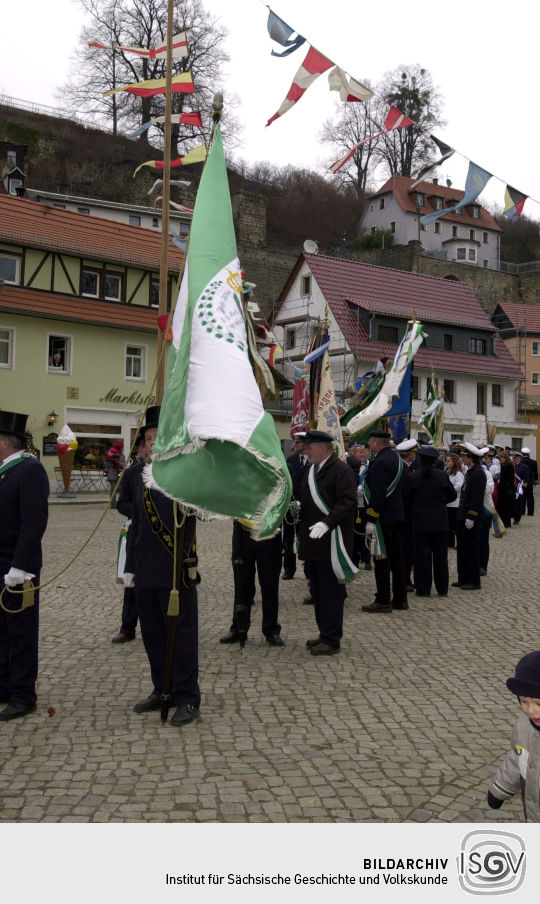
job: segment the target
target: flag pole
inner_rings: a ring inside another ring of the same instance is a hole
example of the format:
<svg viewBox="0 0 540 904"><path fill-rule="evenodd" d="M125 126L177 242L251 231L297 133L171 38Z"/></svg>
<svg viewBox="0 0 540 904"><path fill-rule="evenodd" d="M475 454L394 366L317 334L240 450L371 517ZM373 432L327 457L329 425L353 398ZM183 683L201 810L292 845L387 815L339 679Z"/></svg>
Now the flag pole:
<svg viewBox="0 0 540 904"><path fill-rule="evenodd" d="M172 44L173 22L173 0L168 0L167 31L166 79L165 92L165 120L164 143L163 185L162 208L162 224L159 289L159 316L167 315L168 290L168 254L169 232L170 184L171 138L172 89ZM157 350L158 370L156 386L156 402L159 406L163 400L164 387L165 357L162 353L166 338L166 330L163 335L158 326L158 345Z"/></svg>

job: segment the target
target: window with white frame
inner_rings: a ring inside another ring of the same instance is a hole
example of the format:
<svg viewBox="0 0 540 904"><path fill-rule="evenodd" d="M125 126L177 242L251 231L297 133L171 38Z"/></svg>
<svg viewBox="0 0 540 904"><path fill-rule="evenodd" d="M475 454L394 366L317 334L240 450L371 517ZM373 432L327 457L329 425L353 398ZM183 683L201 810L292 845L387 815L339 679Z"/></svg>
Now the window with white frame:
<svg viewBox="0 0 540 904"><path fill-rule="evenodd" d="M440 197L435 197L433 200L433 205L435 210L439 211L444 209L443 199Z"/></svg>
<svg viewBox="0 0 540 904"><path fill-rule="evenodd" d="M471 241L475 241L476 237L476 233L474 229L470 229L469 232L469 238Z"/></svg>
<svg viewBox="0 0 540 904"><path fill-rule="evenodd" d="M159 298L160 284L158 279L152 279L150 285L150 306L155 308L159 308Z"/></svg>
<svg viewBox="0 0 540 904"><path fill-rule="evenodd" d="M4 281L5 283L18 285L20 282L20 256L8 254L3 251L0 251L0 276Z"/></svg>
<svg viewBox="0 0 540 904"><path fill-rule="evenodd" d="M301 296L310 296L312 291L311 280L311 275L305 275L301 277Z"/></svg>
<svg viewBox="0 0 540 904"><path fill-rule="evenodd" d="M489 234L486 230L482 233L483 237L483 243L488 243L489 241Z"/></svg>
<svg viewBox="0 0 540 904"><path fill-rule="evenodd" d="M396 230L396 221L391 221L390 224L390 232L391 234L395 234Z"/></svg>
<svg viewBox="0 0 540 904"><path fill-rule="evenodd" d="M105 287L104 296L106 300L120 301L122 294L122 280L121 275L107 273L105 276Z"/></svg>
<svg viewBox="0 0 540 904"><path fill-rule="evenodd" d="M382 196L379 200L379 209L384 209L385 205L385 198L383 197Z"/></svg>
<svg viewBox="0 0 540 904"><path fill-rule="evenodd" d="M471 207L471 214L473 218L478 219L480 219L480 209L477 205Z"/></svg>
<svg viewBox="0 0 540 904"><path fill-rule="evenodd" d="M0 367L8 369L13 368L14 356L14 342L15 332L13 328L0 327Z"/></svg>
<svg viewBox="0 0 540 904"><path fill-rule="evenodd" d="M492 386L492 405L494 406L501 407L503 404L503 399L502 384L497 384L493 383Z"/></svg>
<svg viewBox="0 0 540 904"><path fill-rule="evenodd" d="M462 247L458 247L456 256L457 260L466 260L466 248Z"/></svg>
<svg viewBox="0 0 540 904"><path fill-rule="evenodd" d="M146 378L146 346L127 345L125 356L125 376L126 380L135 380L144 381Z"/></svg>
<svg viewBox="0 0 540 904"><path fill-rule="evenodd" d="M129 225L136 226L140 226L141 224L141 220L140 216L136 215L129 215Z"/></svg>
<svg viewBox="0 0 540 904"><path fill-rule="evenodd" d="M16 151L12 149L8 149L7 152L7 161L8 165L12 166L16 166L17 162Z"/></svg>
<svg viewBox="0 0 540 904"><path fill-rule="evenodd" d="M471 261L476 261L476 249L474 248L469 248L468 253L468 259Z"/></svg>
<svg viewBox="0 0 540 904"><path fill-rule="evenodd" d="M436 221L434 225L434 231L436 234L440 234L441 232L441 225L439 221Z"/></svg>
<svg viewBox="0 0 540 904"><path fill-rule="evenodd" d="M458 228L456 225L452 225L452 237L457 237L458 235Z"/></svg>
<svg viewBox="0 0 540 904"><path fill-rule="evenodd" d="M83 296L94 297L98 298L100 293L100 272L95 270L83 269L81 277L81 293Z"/></svg>
<svg viewBox="0 0 540 904"><path fill-rule="evenodd" d="M66 374L71 372L71 359L72 341L70 336L55 334L48 334L48 373Z"/></svg>
<svg viewBox="0 0 540 904"><path fill-rule="evenodd" d="M532 385L540 385L540 373L538 372L532 372L531 375L531 381Z"/></svg>
<svg viewBox="0 0 540 904"><path fill-rule="evenodd" d="M539 356L540 354L540 342L538 341L533 341L532 343L532 347L531 351L533 356Z"/></svg>
<svg viewBox="0 0 540 904"><path fill-rule="evenodd" d="M293 328L287 328L285 331L285 346L287 350L291 350L295 348L296 344L296 330Z"/></svg>
<svg viewBox="0 0 540 904"><path fill-rule="evenodd" d="M459 443L463 442L464 438L464 434L451 433L450 438L450 440L451 444L455 443Z"/></svg>
<svg viewBox="0 0 540 904"><path fill-rule="evenodd" d="M23 189L23 182L21 179L12 177L10 176L8 180L8 190L10 195L18 195L22 193Z"/></svg>

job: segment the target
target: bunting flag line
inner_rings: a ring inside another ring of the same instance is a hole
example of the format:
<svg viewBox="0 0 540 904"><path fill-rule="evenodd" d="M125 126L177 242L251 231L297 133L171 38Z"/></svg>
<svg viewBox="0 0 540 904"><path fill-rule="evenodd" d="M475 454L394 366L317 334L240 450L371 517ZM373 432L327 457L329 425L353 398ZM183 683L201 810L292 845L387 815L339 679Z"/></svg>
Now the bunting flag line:
<svg viewBox="0 0 540 904"><path fill-rule="evenodd" d="M303 44L306 39L301 35L297 33L295 39L291 36L296 32L269 8L269 12L267 24L268 32L272 40L286 48L283 52L279 53L272 49L271 55L278 57L285 57L291 54Z"/></svg>
<svg viewBox="0 0 540 904"><path fill-rule="evenodd" d="M169 355L166 383L152 463L145 468L144 482L204 516L234 517L248 523L257 538L272 536L278 529L288 508L292 491L292 483L271 415L265 411L249 358L242 294L241 268L238 260L227 174L220 129L218 125L197 195L184 274L173 319L173 339ZM225 387L227 391L216 396L216 387Z"/></svg>
<svg viewBox="0 0 540 904"><path fill-rule="evenodd" d="M147 193L147 196L151 194L155 191L162 187L163 183L163 179L157 179ZM170 180L170 185L173 185L186 187L190 187L192 183L188 181L184 180Z"/></svg>
<svg viewBox="0 0 540 904"><path fill-rule="evenodd" d="M145 48L133 46L105 45L96 41L87 43L89 47L106 50L118 50L122 52L127 52L134 53L143 58L156 59L166 59L167 55L167 42L163 42L155 47ZM172 59L186 58L188 54L186 35L184 31L172 37Z"/></svg>
<svg viewBox="0 0 540 904"><path fill-rule="evenodd" d="M165 94L166 86L166 78L152 79L127 85L102 92L102 96L106 97L115 93L124 92L144 97L161 95ZM190 72L184 72L172 77L171 88L171 93L194 93L194 86L191 74Z"/></svg>
<svg viewBox="0 0 540 904"><path fill-rule="evenodd" d="M330 90L338 91L340 95L340 99L345 102L362 102L373 97L374 92L362 84L351 77L348 77L346 72L336 65L329 74L328 79Z"/></svg>
<svg viewBox="0 0 540 904"><path fill-rule="evenodd" d="M169 200L169 205L174 208L182 212L188 212L192 213L194 210L171 200ZM153 207L154 211L156 211L158 202L163 200L163 196L159 196L155 199Z"/></svg>
<svg viewBox="0 0 540 904"><path fill-rule="evenodd" d="M470 161L465 186L464 196L461 201L452 206L420 217L420 224L427 225L435 221L440 217L446 214L454 212L474 202L492 177L492 174Z"/></svg>
<svg viewBox="0 0 540 904"><path fill-rule="evenodd" d="M521 215L526 200L528 196L507 185L505 192L505 197L503 215L513 222L517 221Z"/></svg>
<svg viewBox="0 0 540 904"><path fill-rule="evenodd" d="M440 165L454 154L455 150L431 134L430 138L437 146L441 152L441 157L436 162L431 163L421 170L416 179L409 189L411 191L436 169Z"/></svg>
<svg viewBox="0 0 540 904"><path fill-rule="evenodd" d="M202 121L200 112L189 112L178 114L172 114L170 118L171 123L188 125L202 127ZM126 138L133 139L138 138L154 124L159 123L165 123L166 116L159 116L151 119L132 132L125 135Z"/></svg>
<svg viewBox="0 0 540 904"><path fill-rule="evenodd" d="M329 168L333 173L337 173L348 161L359 147L395 129L398 129L414 125L413 121L409 119L393 105L386 116L384 129L371 136L368 137L359 142L351 149L343 157L331 164Z"/></svg>
<svg viewBox="0 0 540 904"><path fill-rule="evenodd" d="M269 353L269 357L268 359L270 366L274 366L276 362L279 357L283 357L284 352L282 347L278 344L271 346Z"/></svg>
<svg viewBox="0 0 540 904"><path fill-rule="evenodd" d="M186 156L173 159L170 163L171 167L185 166L191 164L203 162L206 158L207 154L206 146L203 144L191 149ZM163 169L164 163L162 160L150 160L142 163L137 167L133 174L133 179L143 167L149 166L158 169Z"/></svg>
<svg viewBox="0 0 540 904"><path fill-rule="evenodd" d="M285 99L276 113L270 118L266 124L268 126L294 106L303 95L307 89L321 74L334 65L334 63L328 59L313 47L310 48L301 66L294 77L292 84L287 94Z"/></svg>

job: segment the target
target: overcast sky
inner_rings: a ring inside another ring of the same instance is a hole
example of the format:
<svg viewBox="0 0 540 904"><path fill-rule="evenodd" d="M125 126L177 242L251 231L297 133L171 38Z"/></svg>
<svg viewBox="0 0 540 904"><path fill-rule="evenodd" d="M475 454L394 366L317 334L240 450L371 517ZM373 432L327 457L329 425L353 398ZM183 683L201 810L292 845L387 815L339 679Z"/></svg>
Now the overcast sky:
<svg viewBox="0 0 540 904"><path fill-rule="evenodd" d="M349 0L334 5L325 0L276 0L271 8L319 50L359 80L378 81L385 72L403 64L419 63L429 70L444 99L444 117L448 124L436 134L468 158L538 201L527 201L525 214L540 220L540 168L538 160L539 124L537 94L540 9L536 0L519 0L510 6L497 0L489 4L460 0L445 4L416 0L391 0L370 4ZM268 10L260 0L202 0L206 8L221 18L229 32L227 47L231 60L223 86L224 94L235 92L241 100L240 115L244 124L243 144L235 152L249 162L267 160L277 164L317 166L333 155L318 142L318 134L323 121L333 114L336 104L324 73L291 110L266 129L265 122L277 111L307 50L305 45L289 57L280 60L269 55L273 45L266 30ZM40 104L55 105L54 90L67 80L70 53L76 44L84 18L76 2L69 0L20 0L24 21L24 40L12 41L3 49L0 64L0 92ZM450 177L456 187L463 187L468 163L457 155L441 169L441 177ZM503 204L505 185L492 179L481 198Z"/></svg>

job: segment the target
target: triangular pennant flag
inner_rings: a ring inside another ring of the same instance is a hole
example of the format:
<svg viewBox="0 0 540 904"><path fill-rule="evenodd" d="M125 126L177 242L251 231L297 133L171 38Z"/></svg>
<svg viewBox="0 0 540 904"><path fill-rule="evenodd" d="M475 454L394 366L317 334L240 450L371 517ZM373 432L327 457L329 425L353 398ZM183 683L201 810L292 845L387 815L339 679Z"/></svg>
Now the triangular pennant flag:
<svg viewBox="0 0 540 904"><path fill-rule="evenodd" d="M505 192L505 204L503 214L513 222L517 221L521 215L527 196L518 191L511 186L507 185Z"/></svg>
<svg viewBox="0 0 540 904"><path fill-rule="evenodd" d="M328 78L330 90L339 91L341 101L349 102L362 102L369 99L373 96L373 92L368 88L352 78L348 77L346 73L340 67L336 66L329 74Z"/></svg>
<svg viewBox="0 0 540 904"><path fill-rule="evenodd" d="M191 164L203 162L206 158L207 154L206 146L202 144L190 150L186 156L172 159L169 166L173 167L183 166ZM164 163L162 160L150 160L142 163L137 167L133 174L133 178L138 173L140 169L146 166L154 167L157 169L163 169Z"/></svg>
<svg viewBox="0 0 540 904"><path fill-rule="evenodd" d="M145 48L133 46L105 45L99 42L89 42L88 46L100 49L111 50L118 50L124 52L134 53L140 57L152 59L166 59L167 55L167 42L158 45L152 48ZM186 58L188 55L188 50L186 37L186 33L183 32L173 36L172 41L172 59Z"/></svg>
<svg viewBox="0 0 540 904"><path fill-rule="evenodd" d="M420 217L420 224L427 225L433 222L445 214L454 212L474 202L491 178L492 174L478 166L478 165L471 161L469 167L465 187L464 195L461 201L450 207L427 214Z"/></svg>
<svg viewBox="0 0 540 904"><path fill-rule="evenodd" d="M307 89L319 75L334 65L333 62L326 58L314 48L310 47L302 65L297 72L287 95L279 109L268 121L266 125L268 126L276 119L281 116L291 108L302 96Z"/></svg>
<svg viewBox="0 0 540 904"><path fill-rule="evenodd" d="M261 538L273 535L282 522L291 498L292 483L271 415L264 410L260 394L250 363L242 297L241 269L238 261L226 167L220 131L218 126L197 195L186 265L173 321L173 340L169 356L166 384L152 464L147 469L145 480L172 498L203 513L245 519L253 526L255 534ZM227 391L221 394L218 388L227 386Z"/></svg>
<svg viewBox="0 0 540 904"><path fill-rule="evenodd" d="M455 153L454 149L440 140L431 135L431 139L435 142L441 152L441 157L436 161L429 164L420 171L410 188L409 191L411 191L415 188L440 165Z"/></svg>
<svg viewBox="0 0 540 904"><path fill-rule="evenodd" d="M289 26L269 8L269 13L267 25L268 32L271 38L279 44L287 49L281 53L272 50L270 54L279 57L284 57L290 55L304 43L306 39L299 34L294 38L291 36L296 32Z"/></svg>
<svg viewBox="0 0 540 904"><path fill-rule="evenodd" d="M330 169L333 173L337 173L353 155L357 149L366 143L371 141L392 130L414 125L413 121L404 116L396 107L392 106L387 115L385 121L385 128L371 136L368 137L359 142L352 148L341 158L330 165Z"/></svg>
<svg viewBox="0 0 540 904"><path fill-rule="evenodd" d="M129 84L121 87L102 92L102 96L109 96L115 93L124 92L145 97L165 94L166 86L166 78L160 79L152 79L136 83ZM194 93L194 86L192 77L190 72L185 72L172 77L171 88L171 93Z"/></svg>

